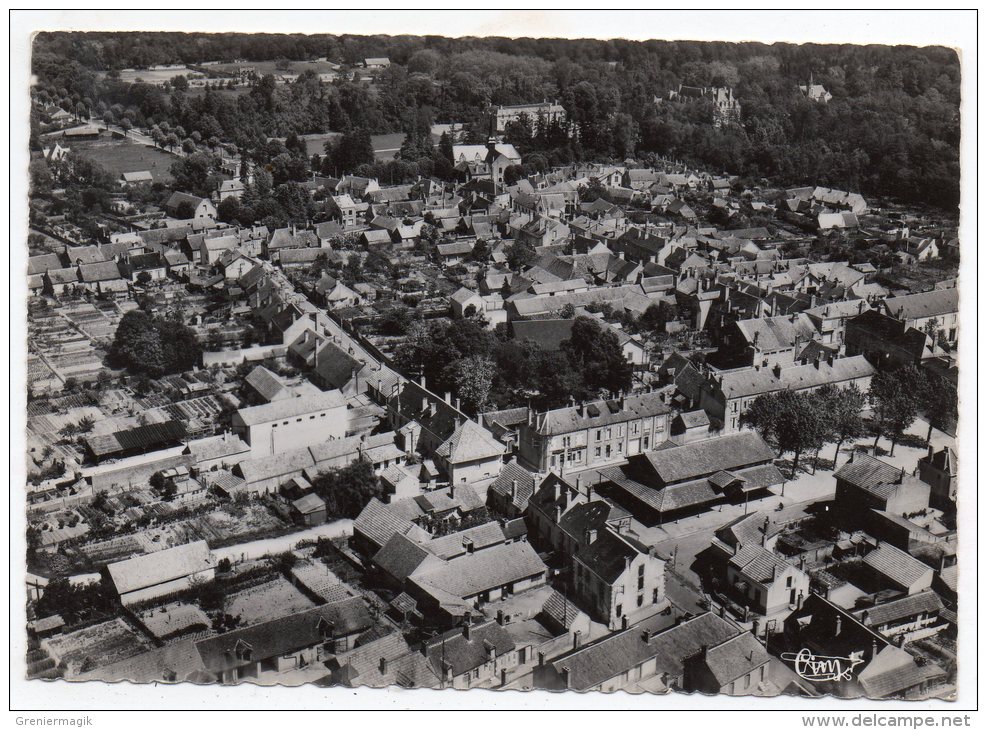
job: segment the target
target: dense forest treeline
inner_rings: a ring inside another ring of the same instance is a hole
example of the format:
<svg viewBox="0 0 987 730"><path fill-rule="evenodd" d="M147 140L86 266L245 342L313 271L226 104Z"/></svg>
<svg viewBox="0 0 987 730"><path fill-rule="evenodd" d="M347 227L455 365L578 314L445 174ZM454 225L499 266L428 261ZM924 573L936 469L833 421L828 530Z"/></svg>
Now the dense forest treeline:
<svg viewBox="0 0 987 730"><path fill-rule="evenodd" d="M475 139L484 137L489 106L557 99L566 109L571 128L560 134L534 130L519 140L523 153L537 153L550 165L581 159L669 156L735 174L768 178L780 185L819 184L954 208L959 198L959 133L960 67L956 53L946 48L653 41L353 36L144 33L42 33L35 40L33 64L42 101L76 109L80 105L99 116L112 107L138 127L166 122L254 153L268 138L330 131L419 134L427 122L464 122ZM393 63L370 84L347 80L323 83L311 71L283 87L263 77L249 93L203 92L121 83L104 72L162 64L234 59L300 61L323 57L346 65L384 55ZM713 128L709 103L654 103L680 84L732 86L743 108L741 125ZM810 76L834 95L828 104L815 103L797 92Z"/></svg>

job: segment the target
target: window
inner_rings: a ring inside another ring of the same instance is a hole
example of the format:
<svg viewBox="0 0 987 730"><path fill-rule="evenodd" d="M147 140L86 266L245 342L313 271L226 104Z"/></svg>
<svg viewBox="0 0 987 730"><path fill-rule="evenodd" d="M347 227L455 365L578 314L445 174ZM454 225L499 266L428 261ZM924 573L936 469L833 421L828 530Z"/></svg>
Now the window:
<svg viewBox="0 0 987 730"><path fill-rule="evenodd" d="M643 590L644 586L645 579L643 575L639 575L638 580L638 591Z"/></svg>
<svg viewBox="0 0 987 730"><path fill-rule="evenodd" d="M653 591L652 596L652 603L657 605L659 596L659 591L656 587Z"/></svg>
<svg viewBox="0 0 987 730"><path fill-rule="evenodd" d="M622 453L623 451L623 442L618 442L617 445L617 449L619 453Z"/></svg>
<svg viewBox="0 0 987 730"><path fill-rule="evenodd" d="M623 612L622 609L622 605L617 603L616 607L615 612L616 617L619 618L621 617Z"/></svg>
<svg viewBox="0 0 987 730"><path fill-rule="evenodd" d="M595 446L595 452L594 452L596 457L600 457L601 455L601 447L597 446L596 448Z"/></svg>
<svg viewBox="0 0 987 730"><path fill-rule="evenodd" d="M643 594L639 594L637 597L637 607L642 607L643 603Z"/></svg>
<svg viewBox="0 0 987 730"><path fill-rule="evenodd" d="M643 448L648 450L649 446L649 437L650 436L646 435L643 438Z"/></svg>

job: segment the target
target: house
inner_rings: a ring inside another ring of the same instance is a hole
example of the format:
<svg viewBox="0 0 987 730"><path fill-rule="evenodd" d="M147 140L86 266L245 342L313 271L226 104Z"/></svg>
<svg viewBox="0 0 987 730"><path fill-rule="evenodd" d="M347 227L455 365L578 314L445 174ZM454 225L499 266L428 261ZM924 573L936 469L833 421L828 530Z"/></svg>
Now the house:
<svg viewBox="0 0 987 730"><path fill-rule="evenodd" d="M864 625L880 633L887 638L902 637L907 641L910 637L919 638L928 628L945 625L940 621L940 616L945 607L940 598L934 591L926 590L856 610L852 614Z"/></svg>
<svg viewBox="0 0 987 730"><path fill-rule="evenodd" d="M883 541L873 550L863 557L863 563L873 573L879 584L911 595L931 588L934 572L932 568L909 554Z"/></svg>
<svg viewBox="0 0 987 730"><path fill-rule="evenodd" d="M505 131L508 123L517 121L525 116L528 120L533 130L538 122L547 126L554 124L564 125L566 120L565 108L556 101L550 102L544 101L539 103L501 106L497 106L494 112L496 123L496 131L501 133Z"/></svg>
<svg viewBox="0 0 987 730"><path fill-rule="evenodd" d="M482 179L490 179L494 184L496 189L501 189L504 184L504 171L509 167L521 164L522 159L520 154L512 144L498 142L492 137L486 145L480 144L453 144L453 163L458 169L469 170L472 177L478 177Z"/></svg>
<svg viewBox="0 0 987 730"><path fill-rule="evenodd" d="M354 175L344 175L336 184L335 191L337 195L348 195L354 199L364 199L374 192L381 189L377 179L362 177Z"/></svg>
<svg viewBox="0 0 987 730"><path fill-rule="evenodd" d="M817 337L817 329L806 313L789 315L738 320L728 325L722 332L722 350L728 355L732 355L737 364L758 365L765 368L777 365L787 365L793 363L803 347Z"/></svg>
<svg viewBox="0 0 987 730"><path fill-rule="evenodd" d="M528 420L518 427L518 453L520 462L537 472L553 471L563 474L619 462L633 455L649 451L665 440L671 411L659 393L644 393L574 405L539 413L529 412Z"/></svg>
<svg viewBox="0 0 987 730"><path fill-rule="evenodd" d="M244 182L237 178L229 180L221 180L216 194L220 203L229 198L240 199L246 189Z"/></svg>
<svg viewBox="0 0 987 730"><path fill-rule="evenodd" d="M470 483L492 478L499 474L506 449L504 445L497 441L489 431L471 420L466 420L441 444L435 449L433 455L437 466L445 472L451 484Z"/></svg>
<svg viewBox="0 0 987 730"><path fill-rule="evenodd" d="M665 561L657 557L653 549L649 549L610 527L600 530L588 529L584 543L572 558L573 595L577 603L582 606L593 619L605 624L612 630L625 627L631 622L666 609L669 604L665 595Z"/></svg>
<svg viewBox="0 0 987 730"><path fill-rule="evenodd" d="M685 665L687 658L696 654L705 646L716 645L741 634L741 630L729 621L712 613L704 613L684 621L658 614L586 645L579 645L557 657L537 664L533 672L533 685L540 689L613 692L621 690L638 691L646 687L653 691L688 690L685 681Z"/></svg>
<svg viewBox="0 0 987 730"><path fill-rule="evenodd" d="M947 340L951 343L957 340L959 294L958 289L954 288L935 290L884 299L879 308L883 313L903 323L907 326L924 332L930 324L946 333Z"/></svg>
<svg viewBox="0 0 987 730"><path fill-rule="evenodd" d="M908 325L875 309L869 309L846 321L844 340L847 356L864 355L874 366L890 369L910 364L918 365L934 355L932 348L934 344L926 333Z"/></svg>
<svg viewBox="0 0 987 730"><path fill-rule="evenodd" d="M500 473L488 488L487 493L488 504L496 513L513 518L523 515L527 509L528 501L534 492L539 480L538 476L520 465L516 461L512 460L503 465Z"/></svg>
<svg viewBox="0 0 987 730"><path fill-rule="evenodd" d="M483 298L474 291L464 287L463 286L450 297L450 308L454 317L463 318L484 312L486 304Z"/></svg>
<svg viewBox="0 0 987 730"><path fill-rule="evenodd" d="M354 229L363 223L362 214L365 214L370 205L355 201L350 195L346 193L329 196L326 201L326 212L339 222L345 231Z"/></svg>
<svg viewBox="0 0 987 730"><path fill-rule="evenodd" d="M332 684L350 687L375 687L400 686L406 688L438 688L440 683L425 655L421 652L411 649L401 633L395 631L375 640L364 643L350 651L331 660L327 665L332 671Z"/></svg>
<svg viewBox="0 0 987 730"><path fill-rule="evenodd" d="M836 484L835 509L846 517L850 525L866 526L868 510L877 510L897 515L906 515L921 511L929 506L931 488L929 484L874 456L854 452L850 461L835 472Z"/></svg>
<svg viewBox="0 0 987 730"><path fill-rule="evenodd" d="M153 182L153 176L149 171L143 170L145 171L123 172L121 175L121 185L125 187L129 187L149 184Z"/></svg>
<svg viewBox="0 0 987 730"><path fill-rule="evenodd" d="M811 594L800 608L785 619L783 636L779 639L787 650L781 653L781 659L794 668L805 650L810 655L844 658L836 677L819 677L813 684L819 691L841 697L920 699L928 697L946 681L946 672L932 661L921 662L904 650L894 645L882 634L858 620L852 613L816 594Z"/></svg>
<svg viewBox="0 0 987 730"><path fill-rule="evenodd" d="M738 544L734 553L728 557L726 569L726 587L729 594L752 611L763 616L772 616L795 608L809 593L810 576L773 550L757 543Z"/></svg>
<svg viewBox="0 0 987 730"><path fill-rule="evenodd" d="M310 667L317 668L332 656L354 649L357 638L373 626L373 621L364 601L356 596L343 601L325 605L202 639L195 645L206 671L210 672L224 684L236 684L246 681L272 681L282 672Z"/></svg>
<svg viewBox="0 0 987 730"><path fill-rule="evenodd" d="M166 212L174 218L185 220L192 220L192 228L208 227L216 221L217 211L211 200L182 192L174 192L169 198L165 205Z"/></svg>
<svg viewBox="0 0 987 730"><path fill-rule="evenodd" d="M364 68L371 69L380 69L389 67L391 63L387 57L375 57L373 58L365 58L363 62Z"/></svg>
<svg viewBox="0 0 987 730"><path fill-rule="evenodd" d="M761 694L770 689L770 657L762 644L748 631L718 643L704 644L697 653L687 657L683 664L683 686L690 691L697 691L706 694L723 694L736 696Z"/></svg>
<svg viewBox="0 0 987 730"><path fill-rule="evenodd" d="M188 590L199 582L213 580L215 572L215 561L206 541L201 540L108 564L105 569L114 590L124 605L137 604Z"/></svg>
<svg viewBox="0 0 987 730"><path fill-rule="evenodd" d="M133 282L137 282L139 277L144 278L149 277L152 282L167 278L168 268L167 262L162 254L154 252L127 256L120 264L119 268L123 276ZM141 277L141 274L146 274L146 277Z"/></svg>
<svg viewBox="0 0 987 730"><path fill-rule="evenodd" d="M710 417L723 423L726 432L734 432L742 427L742 416L758 396L783 390L802 391L812 391L828 384L843 388L854 384L865 393L876 370L862 355L838 358L831 355L825 359L819 357L812 363L790 365L786 367L777 364L773 367L751 367L720 371L709 376L701 391L700 405Z"/></svg>
<svg viewBox="0 0 987 730"><path fill-rule="evenodd" d="M256 406L239 409L232 417L232 431L250 445L253 456L275 455L284 451L320 443L345 436L347 423L346 413L347 407L344 397L337 389L303 397L294 397Z"/></svg>
<svg viewBox="0 0 987 730"><path fill-rule="evenodd" d="M930 444L928 454L920 459L918 463L918 474L920 479L930 486L930 506L948 513L954 513L956 508L956 502L958 470L957 458L953 450L947 446L936 452Z"/></svg>
<svg viewBox="0 0 987 730"><path fill-rule="evenodd" d="M522 656L525 648L518 648L508 631L493 619L473 625L468 618L461 629L454 629L431 639L422 647L433 673L440 678L440 687L462 689L479 686L496 687L506 684L507 673L526 661Z"/></svg>
<svg viewBox="0 0 987 730"><path fill-rule="evenodd" d="M225 468L230 467L250 456L250 446L227 431L221 434L188 441L183 453L191 456L196 467L200 472L209 471L214 467Z"/></svg>
<svg viewBox="0 0 987 730"><path fill-rule="evenodd" d="M501 544L465 554L447 561L434 568L410 577L406 584L405 591L416 600L420 611L436 621L454 623L477 607L545 584L548 569L528 542L521 541Z"/></svg>
<svg viewBox="0 0 987 730"><path fill-rule="evenodd" d="M108 282L118 281L122 278L118 264L114 261L104 261L78 265L78 277L81 287L93 293L100 293L102 285Z"/></svg>

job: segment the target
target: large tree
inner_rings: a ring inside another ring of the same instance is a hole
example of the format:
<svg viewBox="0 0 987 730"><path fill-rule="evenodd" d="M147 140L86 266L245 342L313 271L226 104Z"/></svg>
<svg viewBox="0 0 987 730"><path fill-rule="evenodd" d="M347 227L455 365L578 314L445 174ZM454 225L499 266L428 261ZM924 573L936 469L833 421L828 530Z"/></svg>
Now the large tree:
<svg viewBox="0 0 987 730"><path fill-rule="evenodd" d="M313 489L326 503L327 513L333 517L356 518L364 507L375 497L379 498L383 496L383 488L369 461L359 460L350 465L324 472L316 476L312 483Z"/></svg>
<svg viewBox="0 0 987 730"><path fill-rule="evenodd" d="M804 452L821 448L826 435L826 416L819 404L810 394L785 390L774 393L758 396L741 418L742 423L753 428L769 443L779 450L779 455L789 452L793 454L792 473L798 470L800 457Z"/></svg>
<svg viewBox="0 0 987 730"><path fill-rule="evenodd" d="M613 393L625 392L631 388L633 372L632 367L626 358L615 333L611 329L606 329L594 318L579 316L574 321L570 338L562 343L562 350L582 373L586 386L595 391L604 390Z"/></svg>
<svg viewBox="0 0 987 730"><path fill-rule="evenodd" d="M121 318L108 353L111 366L128 368L131 372L143 374L153 377L190 370L197 364L201 351L201 347L194 332L178 320L153 316L142 310L132 310Z"/></svg>
<svg viewBox="0 0 987 730"><path fill-rule="evenodd" d="M853 383L848 388L840 388L830 385L822 387L814 394L814 398L819 404L826 419L827 440L836 441L836 451L834 459L834 468L839 458L840 449L845 441L859 438L863 432L862 412L866 403L866 395Z"/></svg>
<svg viewBox="0 0 987 730"><path fill-rule="evenodd" d="M873 405L877 434L875 440L875 449L881 436L885 435L891 439L891 447L890 454L893 455L895 446L907 428L911 426L918 414L921 394L921 376L913 365L891 371L880 371L872 379L869 391L869 397Z"/></svg>

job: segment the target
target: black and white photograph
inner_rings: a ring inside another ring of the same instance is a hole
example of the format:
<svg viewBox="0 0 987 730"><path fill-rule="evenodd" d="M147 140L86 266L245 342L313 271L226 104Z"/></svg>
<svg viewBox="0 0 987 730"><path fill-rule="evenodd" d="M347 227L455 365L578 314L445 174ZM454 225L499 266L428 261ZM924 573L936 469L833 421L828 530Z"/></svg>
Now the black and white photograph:
<svg viewBox="0 0 987 730"><path fill-rule="evenodd" d="M892 11L881 34L837 40L733 40L705 14L702 33L664 33L663 11L607 13L609 34L557 33L560 9L453 34L450 11L428 11L430 30L346 30L345 13L278 13L291 30L240 30L236 11L184 12L183 31L136 11L125 28L30 19L23 83L12 74L11 96L23 96L11 171L11 235L12 363L11 532L12 671L36 699L81 689L125 694L152 687L163 702L205 692L225 702L257 690L281 708L299 698L385 688L433 702L555 701L612 695L626 707L755 708L883 699L942 713L977 696L958 693L959 672L975 672L976 598L972 589L976 567L976 307L974 165L966 162L969 55L946 43L896 40Z"/></svg>

